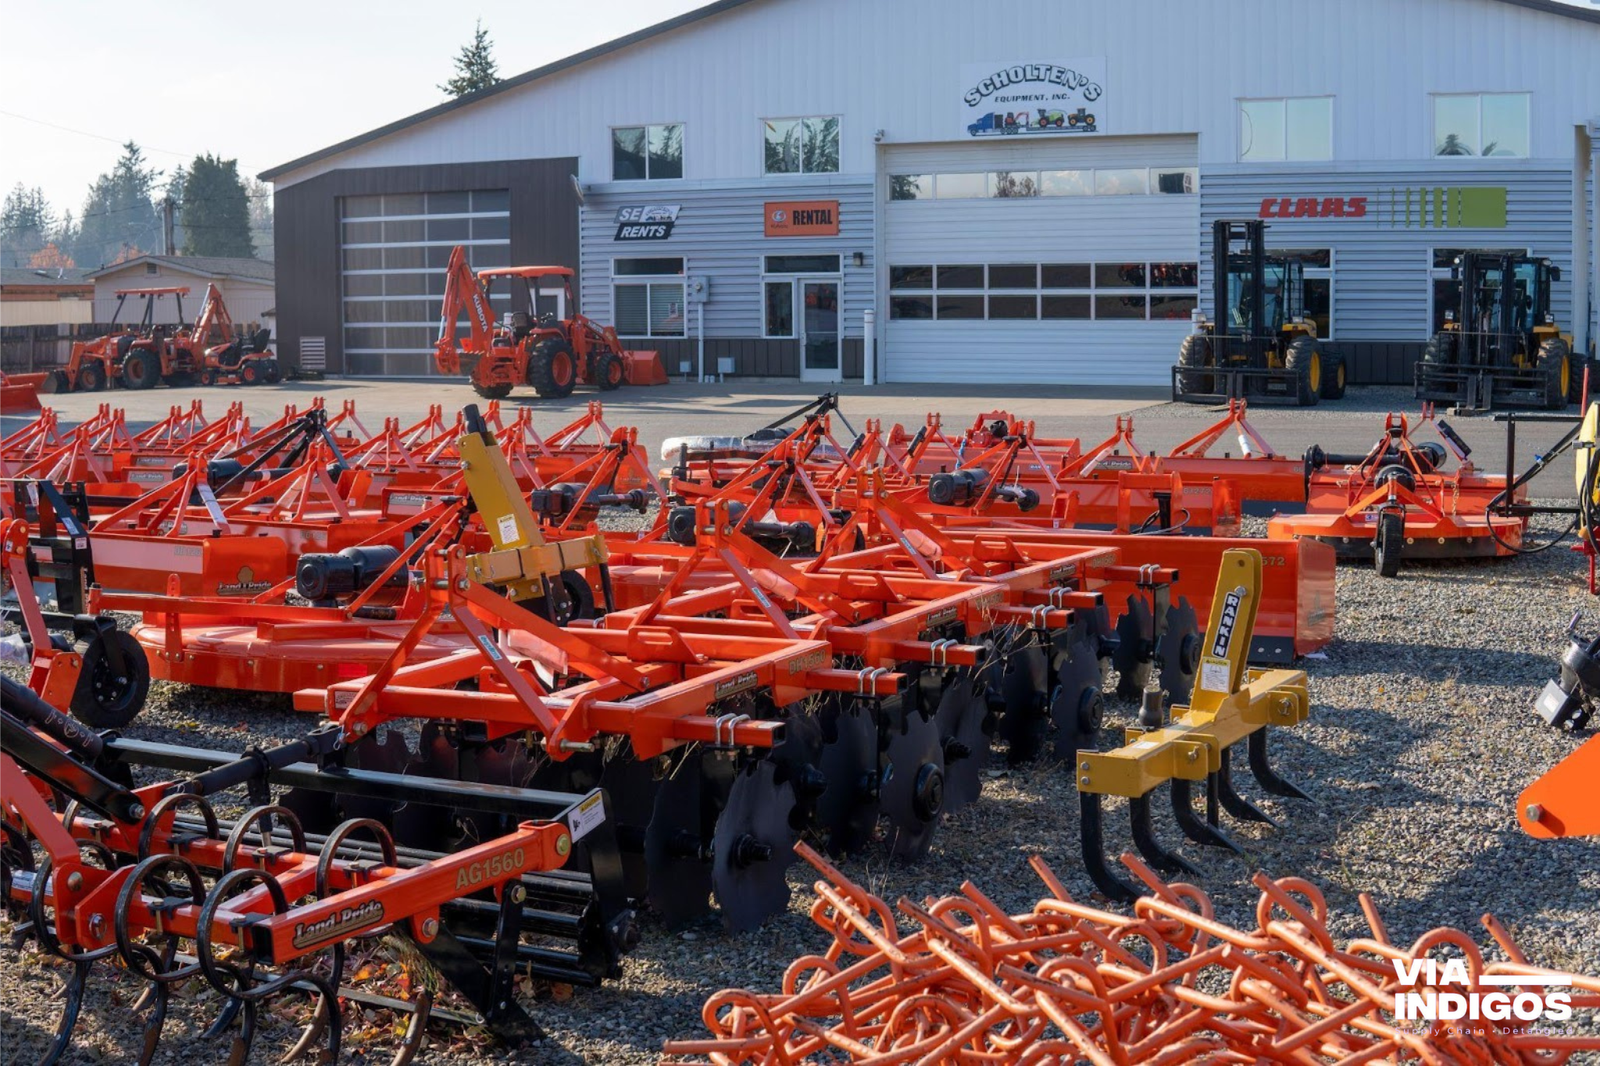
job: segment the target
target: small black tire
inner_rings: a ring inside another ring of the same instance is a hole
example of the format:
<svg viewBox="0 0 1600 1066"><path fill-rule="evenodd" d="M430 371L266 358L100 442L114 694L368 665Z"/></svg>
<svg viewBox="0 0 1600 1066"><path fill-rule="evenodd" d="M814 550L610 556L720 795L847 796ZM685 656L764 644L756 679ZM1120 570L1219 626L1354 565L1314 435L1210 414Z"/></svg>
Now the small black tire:
<svg viewBox="0 0 1600 1066"><path fill-rule="evenodd" d="M280 366L276 358L268 358L259 361L261 369L262 381L268 385L273 385L282 380L282 374Z"/></svg>
<svg viewBox="0 0 1600 1066"><path fill-rule="evenodd" d="M1553 337L1540 344L1537 357L1537 367L1546 384L1546 407L1553 410L1563 410L1567 406L1571 389L1572 369L1571 353L1565 341L1559 337Z"/></svg>
<svg viewBox="0 0 1600 1066"><path fill-rule="evenodd" d="M198 383L203 386L212 386L216 384L218 377L218 370L209 367L200 371L198 377Z"/></svg>
<svg viewBox="0 0 1600 1066"><path fill-rule="evenodd" d="M1192 333L1184 337L1178 353L1178 364L1180 368L1209 368L1213 365L1212 348L1209 338L1201 334ZM1204 394L1212 392L1214 387L1211 374L1179 369L1178 384L1180 393L1195 393Z"/></svg>
<svg viewBox="0 0 1600 1066"><path fill-rule="evenodd" d="M553 337L540 342L531 351L527 369L528 382L542 398L560 399L569 396L577 384L577 362L571 348L564 339Z"/></svg>
<svg viewBox="0 0 1600 1066"><path fill-rule="evenodd" d="M594 383L600 391L612 391L621 386L624 380L625 370L621 357L612 352L601 352L594 357L593 370Z"/></svg>
<svg viewBox="0 0 1600 1066"><path fill-rule="evenodd" d="M1308 336L1300 336L1289 345L1285 358L1285 367L1291 378L1297 404L1302 407L1313 406L1320 400L1323 378L1323 367L1321 354L1314 340Z"/></svg>
<svg viewBox="0 0 1600 1066"><path fill-rule="evenodd" d="M85 362L80 368L77 382L78 390L86 392L97 392L105 388L107 384L107 375L104 367L99 360Z"/></svg>
<svg viewBox="0 0 1600 1066"><path fill-rule="evenodd" d="M1379 515L1374 537L1374 562L1377 573L1382 577L1391 578L1398 576L1404 544L1404 518L1400 513L1393 511L1383 511Z"/></svg>
<svg viewBox="0 0 1600 1066"><path fill-rule="evenodd" d="M1343 356L1323 352L1322 363L1322 377L1321 398L1327 400L1338 400L1344 397L1346 389L1346 364Z"/></svg>
<svg viewBox="0 0 1600 1066"><path fill-rule="evenodd" d="M132 636L118 629L106 634L98 634L81 645L82 671L70 704L71 711L80 720L96 729L119 729L132 721L144 705L150 684L149 663L143 648ZM116 673L111 666L104 643L106 639L113 640L123 659L124 673Z"/></svg>

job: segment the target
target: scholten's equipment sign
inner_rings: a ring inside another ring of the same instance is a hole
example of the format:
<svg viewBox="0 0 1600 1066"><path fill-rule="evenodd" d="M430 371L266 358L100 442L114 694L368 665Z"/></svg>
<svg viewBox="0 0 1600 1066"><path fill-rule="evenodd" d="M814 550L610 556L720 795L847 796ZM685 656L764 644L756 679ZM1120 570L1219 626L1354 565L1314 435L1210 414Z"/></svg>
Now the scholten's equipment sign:
<svg viewBox="0 0 1600 1066"><path fill-rule="evenodd" d="M680 210L680 205L633 205L618 207L615 218L617 228L613 240L622 241L666 240L670 236Z"/></svg>
<svg viewBox="0 0 1600 1066"><path fill-rule="evenodd" d="M1104 95L1105 57L1096 57L1047 63L971 64L962 65L963 123L967 136L976 138L994 136L1092 134L1106 130L1107 118Z"/></svg>

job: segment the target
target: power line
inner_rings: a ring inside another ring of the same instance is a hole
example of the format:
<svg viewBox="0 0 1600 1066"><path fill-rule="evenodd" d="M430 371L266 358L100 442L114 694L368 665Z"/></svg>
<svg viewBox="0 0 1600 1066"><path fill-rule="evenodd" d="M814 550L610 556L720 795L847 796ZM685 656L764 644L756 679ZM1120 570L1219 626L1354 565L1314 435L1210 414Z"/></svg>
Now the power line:
<svg viewBox="0 0 1600 1066"><path fill-rule="evenodd" d="M43 126L80 136L120 145L128 144L126 140L69 127L6 110L0 108L0 115ZM137 144L141 150L154 152L192 160L203 153L186 153L144 144ZM240 169L245 172L253 172L265 169L240 162Z"/></svg>

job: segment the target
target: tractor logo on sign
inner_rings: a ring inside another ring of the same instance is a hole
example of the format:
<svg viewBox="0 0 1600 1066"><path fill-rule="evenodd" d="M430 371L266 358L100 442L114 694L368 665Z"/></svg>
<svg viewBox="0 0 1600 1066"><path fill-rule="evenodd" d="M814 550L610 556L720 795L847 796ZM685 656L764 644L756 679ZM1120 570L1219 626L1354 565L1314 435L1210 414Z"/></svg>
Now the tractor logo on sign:
<svg viewBox="0 0 1600 1066"><path fill-rule="evenodd" d="M1052 62L969 64L962 66L962 123L969 138L1016 135L1047 135L1094 134L1102 131L1106 124L1105 77L1106 62L1103 56Z"/></svg>
<svg viewBox="0 0 1600 1066"><path fill-rule="evenodd" d="M238 572L236 581L231 583L219 583L216 591L218 595L226 596L241 595L253 595L264 591L271 587L270 583L255 580L255 576L251 567L243 566Z"/></svg>

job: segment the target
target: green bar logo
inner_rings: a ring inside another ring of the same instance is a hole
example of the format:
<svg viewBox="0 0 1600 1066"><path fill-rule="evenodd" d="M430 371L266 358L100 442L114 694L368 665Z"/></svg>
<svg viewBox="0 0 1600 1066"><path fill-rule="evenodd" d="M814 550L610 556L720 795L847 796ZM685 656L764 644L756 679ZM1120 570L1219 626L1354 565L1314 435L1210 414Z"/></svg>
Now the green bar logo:
<svg viewBox="0 0 1600 1066"><path fill-rule="evenodd" d="M1388 225L1395 228L1469 228L1502 229L1507 227L1507 189L1503 187L1471 186L1396 187L1383 190L1381 195L1388 200L1386 213L1380 209L1379 218L1387 216Z"/></svg>

